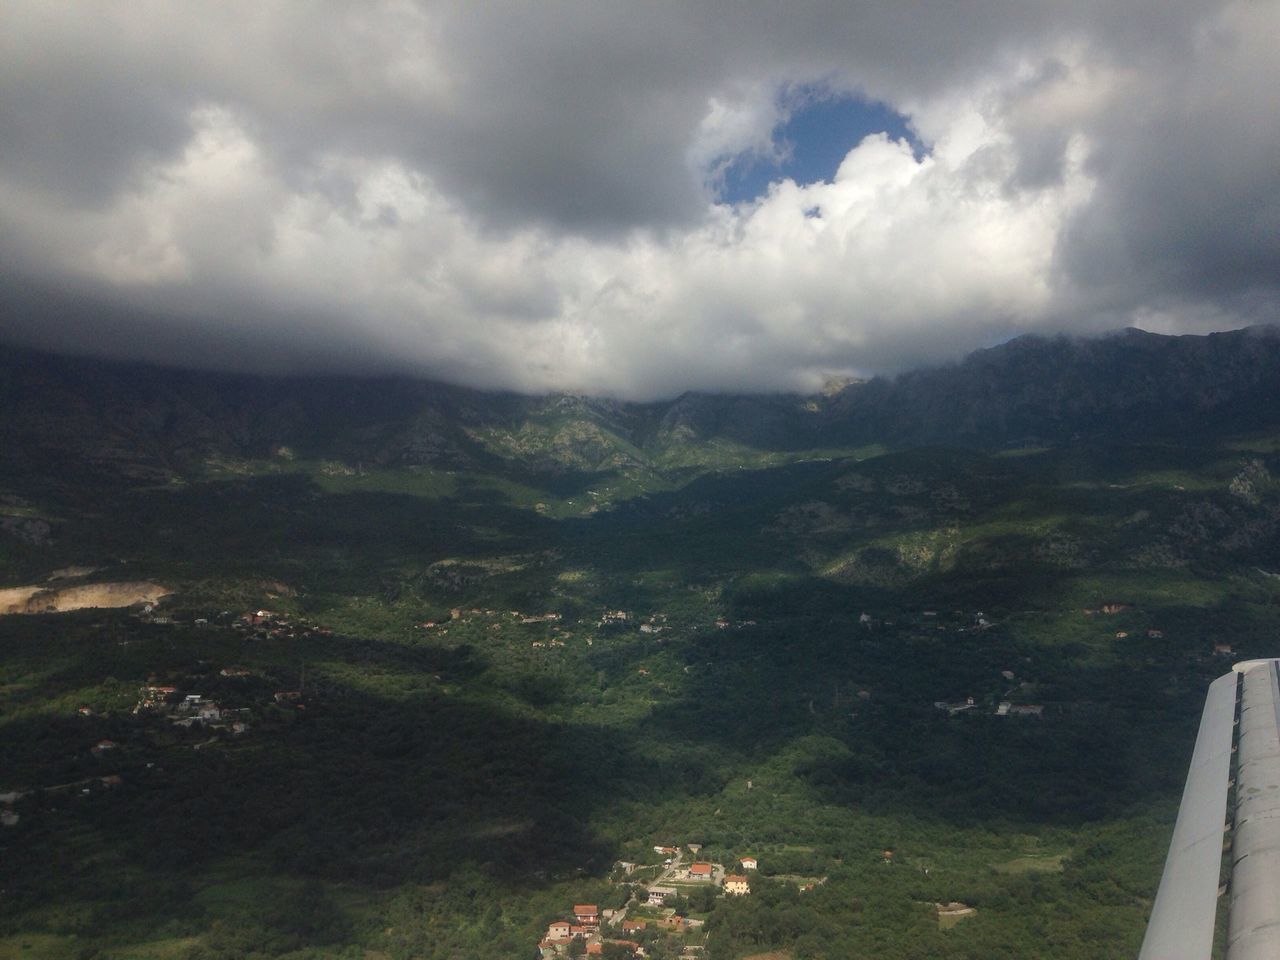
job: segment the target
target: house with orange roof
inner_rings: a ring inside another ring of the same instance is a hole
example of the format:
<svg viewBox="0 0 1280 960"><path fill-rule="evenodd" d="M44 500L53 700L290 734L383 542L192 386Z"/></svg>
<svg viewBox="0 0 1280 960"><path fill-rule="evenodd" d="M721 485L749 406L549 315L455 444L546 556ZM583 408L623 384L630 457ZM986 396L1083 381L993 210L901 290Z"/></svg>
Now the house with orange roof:
<svg viewBox="0 0 1280 960"><path fill-rule="evenodd" d="M597 905L583 904L578 904L574 906L573 911L575 918L579 924L589 927L598 927L599 923L599 913Z"/></svg>
<svg viewBox="0 0 1280 960"><path fill-rule="evenodd" d="M756 857L747 855L739 858L739 862L744 870L756 870L758 866L758 862Z"/></svg>
<svg viewBox="0 0 1280 960"><path fill-rule="evenodd" d="M691 879L700 880L708 880L712 878L713 874L713 869L712 864L704 862L696 862L691 864L688 871L688 875Z"/></svg>

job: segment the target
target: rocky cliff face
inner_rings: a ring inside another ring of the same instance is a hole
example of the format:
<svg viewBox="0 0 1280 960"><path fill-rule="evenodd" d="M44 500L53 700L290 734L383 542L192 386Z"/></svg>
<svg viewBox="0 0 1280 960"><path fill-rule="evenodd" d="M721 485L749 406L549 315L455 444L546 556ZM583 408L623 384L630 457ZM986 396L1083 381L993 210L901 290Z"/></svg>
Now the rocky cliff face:
<svg viewBox="0 0 1280 960"><path fill-rule="evenodd" d="M835 428L865 438L906 438L911 443L960 442L992 446L1027 439L1055 440L1083 435L1120 439L1177 435L1182 432L1273 425L1280 416L1280 327L1260 327L1205 336L1169 337L1133 330L1095 339L1023 337L972 355L953 367L912 372L891 381L878 380L840 392L826 407L827 418Z"/></svg>

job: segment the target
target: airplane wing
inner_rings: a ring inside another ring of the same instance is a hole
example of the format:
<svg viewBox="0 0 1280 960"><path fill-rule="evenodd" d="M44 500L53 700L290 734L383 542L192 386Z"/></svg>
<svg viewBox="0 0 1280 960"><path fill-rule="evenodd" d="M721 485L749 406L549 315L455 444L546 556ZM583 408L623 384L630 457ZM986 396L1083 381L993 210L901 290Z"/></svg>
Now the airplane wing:
<svg viewBox="0 0 1280 960"><path fill-rule="evenodd" d="M1213 943L1233 754L1236 773L1226 960L1277 960L1280 956L1280 672L1277 659L1242 662L1210 685L1170 849L1138 960L1209 960Z"/></svg>

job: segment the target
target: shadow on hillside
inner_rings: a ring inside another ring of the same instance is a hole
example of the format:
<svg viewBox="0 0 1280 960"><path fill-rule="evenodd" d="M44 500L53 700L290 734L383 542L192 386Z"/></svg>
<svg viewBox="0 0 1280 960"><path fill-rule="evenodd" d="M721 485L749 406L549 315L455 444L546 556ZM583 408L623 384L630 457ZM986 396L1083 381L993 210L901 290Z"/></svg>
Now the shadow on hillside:
<svg viewBox="0 0 1280 960"><path fill-rule="evenodd" d="M657 736L760 762L803 737L816 734L844 744L847 754L815 760L795 771L826 802L887 816L904 814L966 825L996 821L1070 825L1116 816L1135 806L1177 795L1192 745L1203 689L1190 679L1171 687L1170 675L1191 677L1183 650L1161 649L1087 668L1070 649L1038 649L1003 629L973 630L973 605L960 618L945 608L937 620L919 617L919 595L909 591L876 596L824 582L799 580L773 594L742 596L733 609L738 626L706 631L685 646L685 688L654 709L646 723ZM994 708L1000 699L1044 703L1044 718L997 717ZM934 700L963 701L976 696L975 710L952 717L934 707ZM856 623L860 608L897 622L867 630ZM1047 572L1034 588L1045 589L1051 578ZM1057 572L1059 588L1073 574ZM1015 689L1023 678L1033 682L1026 690ZM1012 667L1015 681L1001 676Z"/></svg>
<svg viewBox="0 0 1280 960"><path fill-rule="evenodd" d="M383 888L442 882L467 872L525 886L605 871L615 852L588 827L602 808L626 799L657 800L658 777L635 777L636 769L661 770L638 756L630 733L549 722L423 680L422 693L390 697L343 683L321 665L328 654L369 669L366 678L396 670L454 669L453 681L479 666L473 653L445 654L462 660L442 666L439 653L384 643L333 638L318 650L303 709L274 704L268 691L257 698L250 732L242 736L176 730L161 718L14 719L5 726L5 751L13 766L36 767L58 782L119 773L121 786L27 797L19 802L23 830L5 837L8 911L92 909L94 933L191 914L190 892L207 882L206 872L235 862L250 885L276 877L312 877L328 883ZM97 758L86 747L108 733L120 746ZM172 668L186 668L185 644L177 644ZM152 668L166 673L171 664L153 661Z"/></svg>

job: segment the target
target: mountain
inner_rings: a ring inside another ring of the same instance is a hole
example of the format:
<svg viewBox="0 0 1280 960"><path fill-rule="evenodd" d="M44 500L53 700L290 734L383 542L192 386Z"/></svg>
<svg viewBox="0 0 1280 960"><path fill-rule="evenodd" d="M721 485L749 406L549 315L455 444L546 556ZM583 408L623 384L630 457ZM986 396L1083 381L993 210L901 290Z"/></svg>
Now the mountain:
<svg viewBox="0 0 1280 960"><path fill-rule="evenodd" d="M833 425L862 437L905 438L909 443L954 442L992 447L1026 438L1059 439L1075 436L1120 439L1175 437L1206 430L1263 428L1275 425L1280 414L1280 327L1266 326L1204 336L1165 336L1132 329L1094 339L1028 336L973 354L954 367L910 372L892 381L878 380L834 397L827 412Z"/></svg>
<svg viewBox="0 0 1280 960"><path fill-rule="evenodd" d="M182 474L217 458L268 458L284 450L303 458L337 458L349 464L478 467L550 472L681 468L714 462L725 449L795 455L798 451L877 444L898 448L944 442L993 449L1011 444L1085 436L1100 440L1171 437L1221 429L1262 429L1280 423L1280 333L1272 326L1204 336L1168 337L1134 330L1095 339L1024 337L972 355L957 365L862 382L816 396L687 394L667 402L639 404L572 395L524 396L401 379L276 378L180 370L12 351L0 358L0 443L22 463L58 462L68 456L140 478Z"/></svg>

